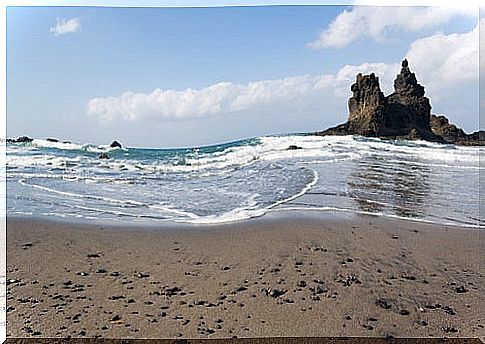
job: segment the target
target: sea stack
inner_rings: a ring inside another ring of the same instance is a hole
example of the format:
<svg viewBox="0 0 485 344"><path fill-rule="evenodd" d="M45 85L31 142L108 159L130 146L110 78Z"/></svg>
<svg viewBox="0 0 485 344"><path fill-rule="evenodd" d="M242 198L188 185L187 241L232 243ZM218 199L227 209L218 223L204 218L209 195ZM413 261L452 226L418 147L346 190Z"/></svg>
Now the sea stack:
<svg viewBox="0 0 485 344"><path fill-rule="evenodd" d="M379 80L374 74L366 75L359 73L356 77L356 82L351 86L352 96L348 101L349 113L347 122L316 134L321 135L358 135L383 138L398 139L424 140L443 143L451 143L467 145L484 145L485 132L481 131L468 135L464 131L449 123L445 116L431 116L431 107L429 99L425 95L425 87L419 84L415 75L410 71L408 61L403 59L401 69L394 82L394 92L386 98L380 89Z"/></svg>

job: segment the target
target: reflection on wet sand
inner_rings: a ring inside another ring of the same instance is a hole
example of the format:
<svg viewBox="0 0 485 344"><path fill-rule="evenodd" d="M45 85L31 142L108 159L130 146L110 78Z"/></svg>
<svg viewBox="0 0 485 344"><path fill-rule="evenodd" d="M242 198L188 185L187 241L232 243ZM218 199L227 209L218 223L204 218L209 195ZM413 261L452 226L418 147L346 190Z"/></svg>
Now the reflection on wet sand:
<svg viewBox="0 0 485 344"><path fill-rule="evenodd" d="M385 159L379 157L371 156L359 161L347 180L347 183L350 189L350 196L358 205L361 210L366 212L377 213L385 210L390 211L399 216L417 218L425 216L423 212L426 199L429 193L430 187L428 182L430 171L428 167L410 162L389 162Z"/></svg>

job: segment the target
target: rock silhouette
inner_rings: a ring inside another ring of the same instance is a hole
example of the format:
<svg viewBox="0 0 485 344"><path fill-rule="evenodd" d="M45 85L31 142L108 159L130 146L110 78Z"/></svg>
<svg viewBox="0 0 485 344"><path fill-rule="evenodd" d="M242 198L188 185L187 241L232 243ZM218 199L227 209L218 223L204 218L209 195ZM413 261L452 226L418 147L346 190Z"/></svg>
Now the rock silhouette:
<svg viewBox="0 0 485 344"><path fill-rule="evenodd" d="M448 122L447 117L431 115L431 107L429 99L425 95L425 88L419 84L414 73L410 71L408 62L405 58L402 62L402 67L394 82L394 93L386 97L380 89L379 78L373 74L367 75L357 74L355 83L351 86L352 96L348 102L349 114L347 123L316 133L320 135L357 135L396 139L424 140L443 143L452 143L466 145L485 145L485 132L481 131L468 135L463 130Z"/></svg>
<svg viewBox="0 0 485 344"><path fill-rule="evenodd" d="M118 141L114 140L110 145L110 148L122 148L121 142L120 144Z"/></svg>

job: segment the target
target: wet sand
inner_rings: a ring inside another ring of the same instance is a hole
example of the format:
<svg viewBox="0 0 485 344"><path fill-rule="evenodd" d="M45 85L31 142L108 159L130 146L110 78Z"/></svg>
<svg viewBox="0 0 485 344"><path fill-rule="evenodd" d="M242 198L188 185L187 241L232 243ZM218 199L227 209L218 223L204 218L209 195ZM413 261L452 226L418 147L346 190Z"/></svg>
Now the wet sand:
<svg viewBox="0 0 485 344"><path fill-rule="evenodd" d="M480 264L484 251L482 231L367 216L337 219L297 216L289 218L264 218L240 223L215 226L141 227L124 227L53 222L29 218L7 220L7 337L196 338L294 336L463 337L485 337L483 306L483 268Z"/></svg>

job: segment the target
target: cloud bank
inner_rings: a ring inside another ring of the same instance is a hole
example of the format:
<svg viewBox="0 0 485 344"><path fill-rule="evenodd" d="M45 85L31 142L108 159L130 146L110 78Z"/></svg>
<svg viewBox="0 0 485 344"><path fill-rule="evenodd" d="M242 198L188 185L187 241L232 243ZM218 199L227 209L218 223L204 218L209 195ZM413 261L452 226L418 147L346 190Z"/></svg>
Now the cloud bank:
<svg viewBox="0 0 485 344"><path fill-rule="evenodd" d="M368 37L380 42L386 38L390 31L397 29L414 32L424 29L438 26L447 22L452 18L459 15L473 16L477 16L477 9L465 8L439 7L383 7L361 6L354 6L349 10L345 10L334 19L325 30L323 30L315 41L308 43L308 47L313 49L334 48L342 48L363 37Z"/></svg>
<svg viewBox="0 0 485 344"><path fill-rule="evenodd" d="M50 32L57 36L78 31L81 27L80 19L78 18L72 18L67 20L64 18L57 18L56 21L56 25L50 28Z"/></svg>
<svg viewBox="0 0 485 344"><path fill-rule="evenodd" d="M280 79L256 81L245 84L240 84L229 82L220 82L201 89L171 90L156 89L149 93L125 92L118 96L93 98L88 102L87 113L103 122L121 121L134 122L148 120L182 120L209 117L251 110L256 113L264 107L284 104L310 104L317 99L326 98L329 103L341 103L350 93L350 85L354 82L356 73L367 74L373 72L379 76L383 92L388 95L393 89L393 81L400 68L400 60L393 63L366 63L359 65L345 65L334 74L297 76ZM409 60L411 69L415 71L420 83L424 84L428 95L433 103L454 93L456 86L468 83L478 83L478 26L468 33L446 35L439 33L414 41L405 55Z"/></svg>

